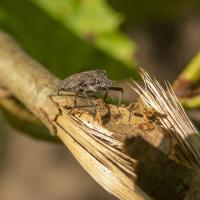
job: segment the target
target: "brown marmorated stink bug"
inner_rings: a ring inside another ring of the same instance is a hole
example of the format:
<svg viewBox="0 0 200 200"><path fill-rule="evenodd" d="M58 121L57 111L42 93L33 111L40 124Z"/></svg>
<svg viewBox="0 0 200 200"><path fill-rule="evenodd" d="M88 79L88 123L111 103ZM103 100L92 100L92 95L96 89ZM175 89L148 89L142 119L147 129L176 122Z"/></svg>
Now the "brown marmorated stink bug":
<svg viewBox="0 0 200 200"><path fill-rule="evenodd" d="M104 96L104 101L105 99L106 101L109 90L117 91L121 91L118 103L118 105L120 105L123 92L123 88L117 87L112 86L113 81L108 78L107 75L106 71L102 70L90 70L92 71L87 71L79 73L74 74L68 77L59 83L58 87L57 88L57 95L60 95L61 90L62 91L69 92L73 92L75 95L74 106L71 108L88 107L92 107L92 110L95 117L96 113L96 106L90 99L88 95L88 93L96 92L97 91L102 90L106 91L106 92ZM85 97L88 101L88 105L84 106L78 106L77 103L77 98L80 94L81 95Z"/></svg>

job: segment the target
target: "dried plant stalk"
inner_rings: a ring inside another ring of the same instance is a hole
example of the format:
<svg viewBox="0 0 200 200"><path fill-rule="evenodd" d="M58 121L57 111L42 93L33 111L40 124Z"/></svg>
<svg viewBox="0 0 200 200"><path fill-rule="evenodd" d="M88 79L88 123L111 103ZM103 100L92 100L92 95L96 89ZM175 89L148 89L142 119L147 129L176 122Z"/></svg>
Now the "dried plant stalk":
<svg viewBox="0 0 200 200"><path fill-rule="evenodd" d="M134 86L130 85L139 95L143 103L150 109L155 109L156 112L160 113L160 117L157 117L162 125L166 130L170 130L172 139L176 142L175 151L178 160L182 160L185 164L190 166L196 169L200 169L200 143L199 132L192 123L179 102L169 82L165 82L166 86L166 92L155 78L151 78L148 73L141 69L141 75L145 86L144 88L140 86L133 80Z"/></svg>
<svg viewBox="0 0 200 200"><path fill-rule="evenodd" d="M136 161L128 156L119 149L119 142L113 136L113 132L107 130L97 122L95 126L95 121L90 113L84 111L83 119L82 122L75 120L61 104L58 100L49 96L56 90L59 80L41 65L30 57L16 44L14 40L4 33L0 31L0 71L0 83L12 94L17 98L43 122L49 129L53 133L57 135L69 149L76 158L86 170L99 184L109 192L121 199L127 200L130 199L138 200L147 199L151 199L141 189L134 184L135 175L134 172L134 168ZM65 101L69 100L70 104L74 101L73 97L67 97ZM97 127L95 129L89 128L86 123ZM117 106L114 106L114 110L118 112ZM100 137L105 135L105 140ZM98 133L102 135L97 137ZM129 113L129 112L126 108L126 112Z"/></svg>
<svg viewBox="0 0 200 200"><path fill-rule="evenodd" d="M68 148L83 167L102 187L120 199L125 200L144 200L152 199L135 184L138 178L137 169L140 162L127 154L124 148L127 139L139 136L158 151L169 155L171 151L171 143L164 131L156 121L151 121L153 116L148 114L141 104L135 104L128 106L123 106L107 105L100 99L91 99L97 105L98 111L95 120L89 109L74 109L72 114L69 108L73 105L74 97L68 96L63 97L57 96L52 96L58 84L59 80L42 66L31 58L8 36L0 31L0 83L4 86L44 123L52 133L58 136ZM187 184L189 189L189 184L193 175L184 168L181 168L184 173L178 180L181 180L185 187L185 176L188 179ZM149 97L145 99L145 95L150 93L145 90L141 89L143 93L142 97L147 105L154 108L149 102L152 98ZM158 91L163 95L163 91L157 86L154 94L159 96ZM181 195L179 189L172 188L172 194L174 190L178 196ZM86 104L84 99L78 98L78 104ZM173 163L173 167L179 171L179 166ZM152 163L158 167L160 163ZM171 128L169 125L164 128ZM170 179L167 184L171 184ZM171 100L176 101L173 97ZM152 170L149 174L153 174ZM149 81L147 84L151 85Z"/></svg>

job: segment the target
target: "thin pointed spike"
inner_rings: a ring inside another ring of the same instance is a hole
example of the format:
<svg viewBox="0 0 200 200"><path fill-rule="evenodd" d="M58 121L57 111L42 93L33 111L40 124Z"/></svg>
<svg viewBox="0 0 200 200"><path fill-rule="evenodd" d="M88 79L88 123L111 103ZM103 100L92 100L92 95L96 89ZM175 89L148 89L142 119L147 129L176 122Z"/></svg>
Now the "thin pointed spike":
<svg viewBox="0 0 200 200"><path fill-rule="evenodd" d="M163 113L167 116L163 118L161 116L159 119L162 126L167 129L172 131L172 134L179 144L185 153L185 155L194 167L200 168L200 150L195 142L190 136L194 135L198 136L198 131L192 123L187 115L175 94L169 82L165 80L166 92L157 80L153 76L153 78L144 70L140 68L140 74L143 80L144 87L141 86L133 80L131 80L134 85L128 84L140 97L143 102L147 107L154 108L158 113ZM189 152L190 156L188 158L187 156Z"/></svg>

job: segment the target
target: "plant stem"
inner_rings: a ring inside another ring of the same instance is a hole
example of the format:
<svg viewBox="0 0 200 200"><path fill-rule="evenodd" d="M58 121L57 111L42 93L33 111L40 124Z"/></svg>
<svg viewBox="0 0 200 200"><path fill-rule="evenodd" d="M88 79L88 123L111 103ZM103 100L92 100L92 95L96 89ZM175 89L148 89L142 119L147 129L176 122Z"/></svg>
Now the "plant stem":
<svg viewBox="0 0 200 200"><path fill-rule="evenodd" d="M176 93L179 97L181 102L182 102L184 107L190 109L200 108L200 103L199 92L197 93L195 89L194 90L196 84L199 82L200 78L200 50L194 57L191 61L185 68L182 72L174 82L173 87Z"/></svg>
<svg viewBox="0 0 200 200"><path fill-rule="evenodd" d="M122 200L150 200L149 194L159 200L172 200L174 196L181 200L183 196L189 200L192 194L200 194L200 181L199 174L182 166L171 160L164 153L170 153L162 149L161 145L169 144L169 139L160 127L142 120L141 128L137 128L134 120L134 116L130 117L130 111L125 107L118 107L113 105L109 105L111 118L106 127L97 122L91 114L85 111L79 110L72 116L66 108L67 103L73 106L73 97L49 97L55 90L59 80L41 65L29 56L18 46L14 40L4 33L0 32L0 84L2 85L40 119L49 129L53 133L57 135L68 148L83 167L103 188L117 197ZM141 147L137 153L137 148L132 152L138 141L133 139L140 133L142 140L149 141L138 146ZM127 138L132 138L134 141L129 149L130 153L125 151L126 143ZM155 160L153 154L147 157L142 152L148 151L149 146L152 148L154 153L158 154ZM193 185L194 179L197 190L194 191ZM146 177L151 177L151 184L145 184L150 180ZM151 131L152 126L154 131L152 135L148 135ZM166 170L163 177L163 164ZM155 167L160 169L154 173ZM178 180L179 187L175 187ZM150 169L148 163L152 163ZM99 103L97 98L94 102ZM164 183L165 188L160 185ZM142 119L137 117L137 121ZM131 136L130 129L133 130ZM164 162L160 165L164 157ZM159 182L156 181L159 176ZM188 197L188 192L191 193Z"/></svg>
<svg viewBox="0 0 200 200"><path fill-rule="evenodd" d="M58 84L59 79L52 74L41 65L25 53L16 43L13 39L3 32L0 32L0 79L0 83L32 112L48 127L50 131L58 136L69 149L75 157L88 173L105 189L122 200L136 200L151 199L135 185L133 188L133 180L126 175L118 166L113 164L107 157L108 156L105 151L109 152L110 150L104 145L100 144L79 127L77 125L68 115L63 115L60 111L59 107L52 100L49 96L54 92ZM132 159L122 153L118 152L120 150L114 150L123 155L129 160L123 161L132 163ZM73 97L68 98L73 102ZM93 124L93 116L91 122Z"/></svg>
<svg viewBox="0 0 200 200"><path fill-rule="evenodd" d="M180 100L182 105L187 109L195 109L200 107L200 95L195 96L190 98L181 98Z"/></svg>
<svg viewBox="0 0 200 200"><path fill-rule="evenodd" d="M188 64L180 75L180 78L183 79L189 80L193 82L193 83L197 83L200 79L200 50L194 57L189 64Z"/></svg>

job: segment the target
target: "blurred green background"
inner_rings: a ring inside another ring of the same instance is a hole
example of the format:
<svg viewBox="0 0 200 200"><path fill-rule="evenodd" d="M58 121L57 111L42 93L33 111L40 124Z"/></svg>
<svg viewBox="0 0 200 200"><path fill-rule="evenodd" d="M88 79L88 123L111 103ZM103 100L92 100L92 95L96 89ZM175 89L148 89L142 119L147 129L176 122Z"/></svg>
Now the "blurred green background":
<svg viewBox="0 0 200 200"><path fill-rule="evenodd" d="M173 82L185 66L200 49L200 0L184 0L170 1L154 0L150 1L144 0L137 1L133 0L40 0L0 0L0 29L11 34L17 41L29 54L62 79L74 73L90 69L105 69L111 78L117 80L123 80L131 77L138 80L137 70L139 65L161 80L165 79ZM100 188L79 166L62 145L31 139L27 135L15 134L21 132L29 132L31 128L23 128L23 124L18 124L17 129L12 128L1 114L0 123L0 200L18 199L22 200L29 199L57 200L74 199L78 200L93 199L115 199ZM198 122L199 114L193 114Z"/></svg>

